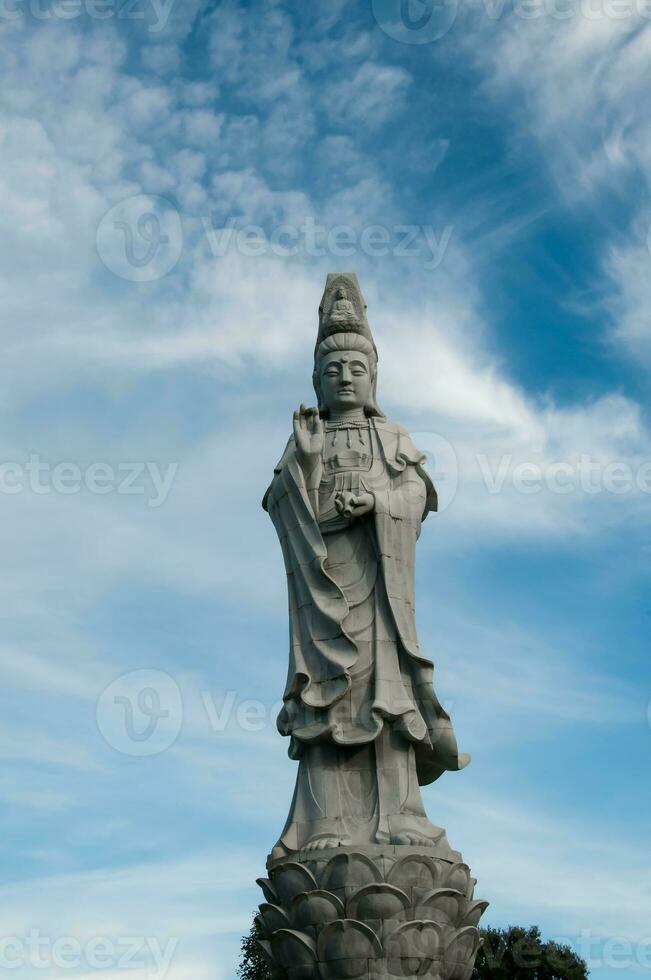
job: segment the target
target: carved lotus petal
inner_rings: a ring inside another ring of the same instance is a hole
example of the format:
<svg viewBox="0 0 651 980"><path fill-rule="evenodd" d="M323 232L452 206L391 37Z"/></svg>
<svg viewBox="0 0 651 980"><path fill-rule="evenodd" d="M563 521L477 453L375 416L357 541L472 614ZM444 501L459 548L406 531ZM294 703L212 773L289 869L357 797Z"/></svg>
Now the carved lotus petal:
<svg viewBox="0 0 651 980"><path fill-rule="evenodd" d="M350 918L364 921L371 920L382 920L391 919L402 914L409 907L410 903L408 896L400 889L390 884L373 883L365 886L358 890L348 902L347 911Z"/></svg>
<svg viewBox="0 0 651 980"><path fill-rule="evenodd" d="M258 885L262 890L266 901L272 904L278 904L278 896L272 882L266 878L261 878L256 880Z"/></svg>
<svg viewBox="0 0 651 980"><path fill-rule="evenodd" d="M480 935L478 929L474 927L466 927L458 932L452 939L445 950L445 972L448 980L466 980L470 975L480 943Z"/></svg>
<svg viewBox="0 0 651 980"><path fill-rule="evenodd" d="M283 906L290 906L295 897L299 894L319 889L314 877L308 869L299 863L289 862L271 871L273 885Z"/></svg>
<svg viewBox="0 0 651 980"><path fill-rule="evenodd" d="M345 911L342 901L328 891L318 890L301 894L295 897L292 906L292 916L294 924L298 929L312 926L321 926L333 921L345 918Z"/></svg>
<svg viewBox="0 0 651 980"><path fill-rule="evenodd" d="M451 866L445 874L441 884L447 887L456 889L465 896L471 897L474 883L471 877L469 868L465 863L457 862Z"/></svg>
<svg viewBox="0 0 651 980"><path fill-rule="evenodd" d="M388 878L389 883L399 888L410 896L412 889L420 889L424 891L431 891L436 887L438 876L436 864L430 857L422 855L411 855L398 860L389 873Z"/></svg>
<svg viewBox="0 0 651 980"><path fill-rule="evenodd" d="M318 952L319 962L323 965L326 976L343 980L353 980L368 976L368 961L382 956L382 947L375 933L366 924L346 919L329 924L321 933L318 942Z"/></svg>
<svg viewBox="0 0 651 980"><path fill-rule="evenodd" d="M379 869L371 859L360 853L344 853L331 859L324 870L322 880L322 887L331 892L346 891L350 892L351 888L357 889L368 884L381 883L383 879Z"/></svg>
<svg viewBox="0 0 651 980"><path fill-rule="evenodd" d="M265 977L269 976L270 980L287 980L287 974L279 965L273 954L271 946L271 942L262 940L257 940L257 944L268 967L268 973L264 973ZM306 975L311 978L310 974ZM314 970L314 966L310 969Z"/></svg>
<svg viewBox="0 0 651 980"><path fill-rule="evenodd" d="M257 940L257 944L266 962L272 969L276 969L276 962L274 959L272 952L271 943L265 940Z"/></svg>
<svg viewBox="0 0 651 980"><path fill-rule="evenodd" d="M488 907L490 903L486 901L475 901L468 903L465 915L462 924L465 926L477 926L481 917Z"/></svg>
<svg viewBox="0 0 651 980"><path fill-rule="evenodd" d="M267 903L260 904L260 915L258 918L262 921L266 934L270 936L278 930L291 927L291 923L287 915L283 909L273 904Z"/></svg>
<svg viewBox="0 0 651 980"><path fill-rule="evenodd" d="M311 938L302 933L293 930L283 929L275 933L271 940L271 947L273 955L278 963L285 969L290 980L313 980L317 956L315 943Z"/></svg>
<svg viewBox="0 0 651 980"><path fill-rule="evenodd" d="M435 889L421 899L418 904L419 910L427 908L441 913L444 921L455 925L460 924L465 913L467 902L465 895L453 888L447 887Z"/></svg>
<svg viewBox="0 0 651 980"><path fill-rule="evenodd" d="M430 921L411 921L403 924L396 929L386 941L386 951L388 972L390 976L411 977L423 975L442 959L444 950L442 926Z"/></svg>

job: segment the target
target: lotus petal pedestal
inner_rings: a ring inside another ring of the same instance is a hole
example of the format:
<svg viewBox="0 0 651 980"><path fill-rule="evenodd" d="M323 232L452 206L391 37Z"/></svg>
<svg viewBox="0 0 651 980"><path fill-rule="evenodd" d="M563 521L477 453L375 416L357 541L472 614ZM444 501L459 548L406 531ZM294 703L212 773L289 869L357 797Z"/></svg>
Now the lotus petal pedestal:
<svg viewBox="0 0 651 980"><path fill-rule="evenodd" d="M319 852L300 852L290 858L268 862L268 878L258 880L266 900L260 907L259 922L266 938L260 943L275 980L379 980L393 977L435 980L469 980L480 943L478 922L489 903L473 899L475 881L458 853L440 844L434 848L379 846L345 847Z"/></svg>

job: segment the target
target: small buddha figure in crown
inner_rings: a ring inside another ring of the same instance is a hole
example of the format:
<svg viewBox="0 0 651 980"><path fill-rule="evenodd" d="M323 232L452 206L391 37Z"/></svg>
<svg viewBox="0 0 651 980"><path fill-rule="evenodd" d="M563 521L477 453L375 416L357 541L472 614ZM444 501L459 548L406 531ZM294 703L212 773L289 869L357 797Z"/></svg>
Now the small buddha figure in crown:
<svg viewBox="0 0 651 980"><path fill-rule="evenodd" d="M328 320L330 327L335 325L343 327L348 323L354 323L357 319L354 305L348 297L346 289L343 285L337 289L335 299Z"/></svg>
<svg viewBox="0 0 651 980"><path fill-rule="evenodd" d="M376 401L378 354L364 314L356 313L347 291L356 290L357 309L366 309L355 277L349 273L328 277L312 375L319 406L295 411L292 434L263 502L274 523L282 545L288 580L291 643L288 679L278 723L280 733L290 738L290 756L299 762L297 783L289 818L272 857L347 845L384 844L435 846L445 834L426 817L420 787L434 781L446 770L459 770L469 759L459 754L450 718L439 702L432 686L433 664L419 649L414 620L414 555L422 521L437 505L436 492L423 466L425 459L402 427L385 418ZM330 307L334 283L345 277L348 286L339 285Z"/></svg>

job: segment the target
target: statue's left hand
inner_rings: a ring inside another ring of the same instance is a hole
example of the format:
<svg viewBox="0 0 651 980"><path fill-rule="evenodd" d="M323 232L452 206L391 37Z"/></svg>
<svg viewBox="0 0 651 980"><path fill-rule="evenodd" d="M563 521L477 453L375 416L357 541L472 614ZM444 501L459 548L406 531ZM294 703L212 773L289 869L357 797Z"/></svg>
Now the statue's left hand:
<svg viewBox="0 0 651 980"><path fill-rule="evenodd" d="M370 513L374 510L375 502L374 495L368 492L356 493L348 491L340 491L335 497L335 505L339 513L347 517L360 517Z"/></svg>

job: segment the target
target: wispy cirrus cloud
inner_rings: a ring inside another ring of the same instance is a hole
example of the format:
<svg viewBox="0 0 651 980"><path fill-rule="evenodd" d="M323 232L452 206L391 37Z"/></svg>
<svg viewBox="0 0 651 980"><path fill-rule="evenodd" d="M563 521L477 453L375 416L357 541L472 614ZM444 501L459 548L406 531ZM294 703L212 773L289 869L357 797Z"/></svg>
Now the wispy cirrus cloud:
<svg viewBox="0 0 651 980"><path fill-rule="evenodd" d="M423 646L435 656L440 697L451 699L460 734L484 755L476 769L431 791L432 817L446 823L494 903L494 922L526 917L548 928L640 931L645 892L635 855L647 845L636 815L645 804L634 774L620 824L632 846L595 849L613 829L600 826L606 730L635 769L644 750L644 676L636 655L643 599L612 611L614 643L593 639L624 589L624 572L640 590L649 512L645 493L557 493L544 483L553 466L588 455L600 465L642 466L651 453L645 412L621 373L586 380L577 363L571 385L540 382L520 370L497 326L499 273L540 232L539 215L554 229L560 209L594 208L603 187L621 182L644 158L644 36L622 28L497 22L465 89L438 49L402 51L346 2L299 6L223 3L210 10L197 3L179 4L160 38L85 21L2 24L0 210L4 248L0 274L6 310L3 460L22 463L35 451L51 463L137 460L179 464L169 495L158 509L127 493L3 493L0 538L8 566L1 580L9 611L3 623L4 753L10 770L2 832L13 882L3 928L21 936L37 920L54 936L142 934L181 940L167 977L231 976L256 897L254 884L288 807L294 771L274 730L272 704L282 693L288 627L281 555L259 500L288 435L294 403L311 398L311 362L321 288L327 270L353 267L360 275L380 353L380 403L431 452L430 435L446 439L453 456L430 460L442 484L456 466L459 488L448 508L424 526L419 555ZM114 678L138 669L163 670L180 687L185 711L179 737L168 751L146 760L122 753L98 730L95 703ZM169 275L144 283L122 278L101 264L96 237L100 221L124 198L169 197L183 227L184 248ZM413 256L334 253L288 255L268 245L282 223L301 229L306 219L355 232L418 223L420 252ZM614 251L607 222L595 245L630 298L618 327L627 344L644 344L644 256ZM554 175L558 193L541 202L511 188L508 166L493 164L497 132L504 143L537 142L533 184ZM581 790L570 786L561 805L548 798L560 775L541 774L539 759L585 744ZM265 254L254 257L218 236L228 221L257 225ZM533 462L541 468L544 486L533 498L517 488L513 470ZM256 698L266 710L263 731L244 730L236 708ZM212 695L218 708L235 691L235 713L225 730L215 727L202 694ZM564 603L553 588L577 560L582 591ZM426 227L438 240L452 226L439 266L425 269ZM489 125L475 132L479 109L486 111L494 99ZM270 788L268 808L256 807L262 785ZM471 580L471 562L480 562L481 590ZM215 252L207 223L225 247ZM445 188L464 203L451 208ZM521 763L524 743L535 762ZM585 816L582 792L595 804Z"/></svg>
<svg viewBox="0 0 651 980"><path fill-rule="evenodd" d="M610 338L628 356L649 364L648 291L645 284L651 279L649 180L651 125L645 107L650 77L651 24L643 8L622 8L617 14L605 6L589 9L576 4L562 17L546 14L530 19L507 9L493 21L479 17L466 40L484 71L487 87L499 104L515 104L517 140L524 129L537 143L542 160L552 176L562 206L585 214L596 208L595 223L601 238L601 262L595 271L595 294L602 302L592 305L589 316L597 306L610 322Z"/></svg>

